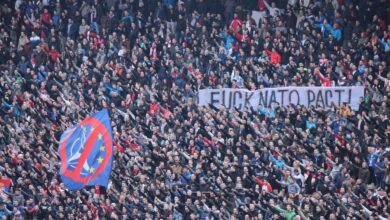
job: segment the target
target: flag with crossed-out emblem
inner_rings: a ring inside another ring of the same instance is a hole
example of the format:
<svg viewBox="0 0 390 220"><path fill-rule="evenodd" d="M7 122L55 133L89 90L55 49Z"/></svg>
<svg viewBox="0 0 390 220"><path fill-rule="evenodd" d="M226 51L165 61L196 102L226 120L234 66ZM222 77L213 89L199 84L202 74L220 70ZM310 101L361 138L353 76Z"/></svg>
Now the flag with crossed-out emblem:
<svg viewBox="0 0 390 220"><path fill-rule="evenodd" d="M66 188L70 190L75 190L83 188L86 186L93 186L98 185L107 187L112 165L113 149L112 130L110 122L109 114L107 109L103 109L80 122L80 123L69 128L62 134L59 145L59 150L58 150L61 160L61 165L60 172L61 178Z"/></svg>

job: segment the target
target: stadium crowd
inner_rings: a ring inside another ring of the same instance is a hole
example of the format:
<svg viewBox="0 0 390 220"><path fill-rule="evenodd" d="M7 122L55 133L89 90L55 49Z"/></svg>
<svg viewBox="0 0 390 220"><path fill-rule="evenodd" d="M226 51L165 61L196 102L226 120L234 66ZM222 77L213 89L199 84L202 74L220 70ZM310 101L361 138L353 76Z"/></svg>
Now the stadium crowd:
<svg viewBox="0 0 390 220"><path fill-rule="evenodd" d="M164 0L3 0L0 6L0 179L12 179L12 186L0 192L0 218L6 219L304 219L390 219L390 163L388 154L390 131L389 113L390 105L390 6L386 0ZM58 140L64 130L102 108L109 108L112 122L115 152L109 187L91 187L76 191L66 190L59 176ZM327 109L299 106L272 106L240 112L197 105L197 90L205 88L246 88L252 90L268 87L291 86L349 86L362 85L366 88L358 111L353 111L345 104Z"/></svg>

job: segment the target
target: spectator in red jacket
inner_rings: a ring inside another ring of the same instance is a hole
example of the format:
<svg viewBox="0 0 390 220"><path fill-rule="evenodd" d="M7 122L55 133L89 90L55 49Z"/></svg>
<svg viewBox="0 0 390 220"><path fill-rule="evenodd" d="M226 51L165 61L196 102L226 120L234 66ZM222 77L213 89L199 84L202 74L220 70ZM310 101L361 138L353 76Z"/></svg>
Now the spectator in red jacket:
<svg viewBox="0 0 390 220"><path fill-rule="evenodd" d="M270 56L270 63L273 64L279 64L281 61L281 55L274 49L276 48L272 48L272 51L271 51L267 49L265 49L266 53Z"/></svg>
<svg viewBox="0 0 390 220"><path fill-rule="evenodd" d="M49 12L47 8L46 7L40 17L43 24L47 26L49 26L51 24L52 20L51 14Z"/></svg>
<svg viewBox="0 0 390 220"><path fill-rule="evenodd" d="M230 25L230 28L233 32L237 32L241 27L243 24L241 20L235 12L234 17Z"/></svg>
<svg viewBox="0 0 390 220"><path fill-rule="evenodd" d="M262 191L271 192L272 192L272 187L270 183L265 179L263 181L259 178L255 177L255 179L256 183L260 185L262 187Z"/></svg>
<svg viewBox="0 0 390 220"><path fill-rule="evenodd" d="M322 85L326 87L330 87L332 83L331 84L331 80L330 80L328 75L330 74L326 74L325 76L320 72L320 68L319 67L315 69L314 73L316 76L317 77L318 77Z"/></svg>

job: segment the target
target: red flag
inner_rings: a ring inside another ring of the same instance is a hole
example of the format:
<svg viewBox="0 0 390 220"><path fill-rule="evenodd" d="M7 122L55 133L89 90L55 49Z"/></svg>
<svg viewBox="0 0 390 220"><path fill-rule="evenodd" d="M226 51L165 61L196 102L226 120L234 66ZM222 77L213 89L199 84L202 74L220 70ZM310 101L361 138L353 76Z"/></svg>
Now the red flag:
<svg viewBox="0 0 390 220"><path fill-rule="evenodd" d="M9 179L0 179L0 190L4 190L8 192L11 185L11 180Z"/></svg>

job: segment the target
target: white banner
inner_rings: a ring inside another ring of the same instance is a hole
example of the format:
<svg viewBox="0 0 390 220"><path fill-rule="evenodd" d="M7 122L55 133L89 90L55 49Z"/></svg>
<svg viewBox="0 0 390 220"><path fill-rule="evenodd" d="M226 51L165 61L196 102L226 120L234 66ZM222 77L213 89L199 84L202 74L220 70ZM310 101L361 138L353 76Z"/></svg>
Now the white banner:
<svg viewBox="0 0 390 220"><path fill-rule="evenodd" d="M332 103L339 105L346 103L355 111L359 109L360 97L364 96L364 86L354 86L352 87L290 87L268 88L252 91L244 89L204 89L199 91L198 104L207 106L210 104L218 108L223 105L228 109L235 107L241 111L252 106L255 110L260 106L272 107L273 103L278 103L282 106L293 104L293 105L321 107L326 109L331 107Z"/></svg>
<svg viewBox="0 0 390 220"><path fill-rule="evenodd" d="M256 26L259 26L259 23L263 20L266 15L265 11L257 11L253 10L252 13L251 17L253 18L256 23Z"/></svg>

